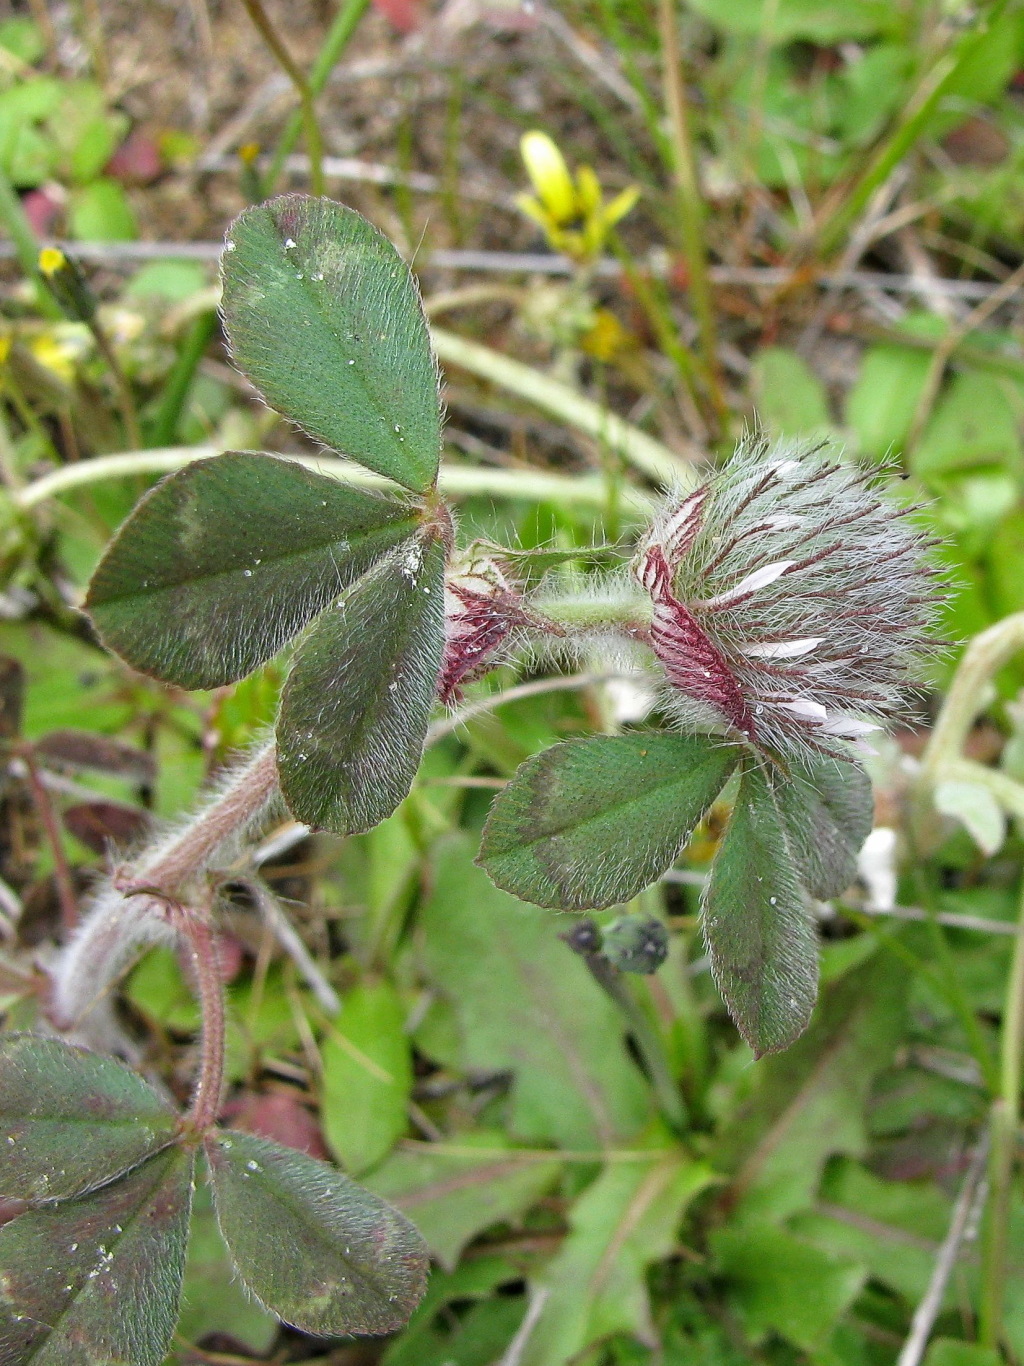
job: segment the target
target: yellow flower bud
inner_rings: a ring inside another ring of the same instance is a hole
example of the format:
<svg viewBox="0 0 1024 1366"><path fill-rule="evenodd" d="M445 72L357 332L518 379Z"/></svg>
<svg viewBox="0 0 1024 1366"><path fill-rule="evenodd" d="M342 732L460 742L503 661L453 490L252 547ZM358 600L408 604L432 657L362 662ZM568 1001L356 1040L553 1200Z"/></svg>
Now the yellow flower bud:
<svg viewBox="0 0 1024 1366"><path fill-rule="evenodd" d="M576 190L564 158L557 146L547 134L536 130L524 134L520 143L521 154L529 177L542 204L557 224L564 224L572 221L578 214Z"/></svg>
<svg viewBox="0 0 1024 1366"><path fill-rule="evenodd" d="M41 273L48 277L51 277L64 269L68 263L64 253L57 247L45 247L39 252L38 265Z"/></svg>

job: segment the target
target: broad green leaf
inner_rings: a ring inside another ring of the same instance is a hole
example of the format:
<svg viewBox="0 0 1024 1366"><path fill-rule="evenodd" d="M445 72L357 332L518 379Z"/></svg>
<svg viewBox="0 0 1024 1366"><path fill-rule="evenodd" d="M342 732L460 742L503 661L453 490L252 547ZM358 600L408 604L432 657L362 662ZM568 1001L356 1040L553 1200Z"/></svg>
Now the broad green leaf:
<svg viewBox="0 0 1024 1366"><path fill-rule="evenodd" d="M861 361L859 374L846 399L845 418L855 435L861 452L879 461L899 456L912 426L931 364L931 352L890 343L867 349Z"/></svg>
<svg viewBox="0 0 1024 1366"><path fill-rule="evenodd" d="M788 848L781 817L762 769L751 766L744 770L736 802L704 892L703 925L714 977L740 1032L758 1057L787 1047L805 1029L814 1005L817 988L817 937L796 866Z"/></svg>
<svg viewBox="0 0 1024 1366"><path fill-rule="evenodd" d="M415 1314L401 1335L390 1343L381 1360L382 1366L462 1366L467 1362L462 1327L464 1320L452 1315L442 1315L445 1306L455 1301L465 1304L489 1299L500 1286L522 1280L522 1268L509 1258L492 1255L482 1255L461 1262L451 1273L435 1269L431 1275L428 1289ZM492 1366L514 1334L514 1328L505 1333L504 1341L484 1355L469 1357L474 1366ZM522 1300L511 1296L500 1296L516 1308L518 1317L522 1316Z"/></svg>
<svg viewBox="0 0 1024 1366"><path fill-rule="evenodd" d="M86 606L104 642L137 669L185 688L210 688L238 680L269 659L375 561L415 531L415 513L406 503L360 490L308 470L294 462L254 453L228 452L191 465L157 484L141 501L108 548L90 584Z"/></svg>
<svg viewBox="0 0 1024 1366"><path fill-rule="evenodd" d="M824 385L805 360L794 351L780 347L765 347L757 353L751 367L751 385L759 419L773 432L782 435L794 435L822 430L830 425L827 395Z"/></svg>
<svg viewBox="0 0 1024 1366"><path fill-rule="evenodd" d="M864 1266L808 1244L773 1224L752 1223L720 1229L710 1238L720 1271L729 1279L730 1304L736 1307L749 1337L756 1343L773 1330L808 1353L823 1347L839 1320L862 1289L867 1274Z"/></svg>
<svg viewBox="0 0 1024 1366"><path fill-rule="evenodd" d="M117 1061L53 1039L24 1034L0 1036L0 1196L34 1201L66 1199L105 1183L167 1145L175 1137L176 1113L142 1078Z"/></svg>
<svg viewBox="0 0 1024 1366"><path fill-rule="evenodd" d="M511 1146L498 1131L469 1131L444 1144L423 1144L396 1152L366 1180L369 1187L395 1205L416 1224L434 1256L448 1270L454 1269L466 1244L490 1226L515 1219L550 1187L562 1167L555 1151L547 1161L536 1151L523 1152Z"/></svg>
<svg viewBox="0 0 1024 1366"><path fill-rule="evenodd" d="M537 905L570 910L596 909L630 900L674 863L694 828L721 789L736 760L736 749L700 738L647 733L566 741L528 759L495 801L483 833L478 861L499 887Z"/></svg>
<svg viewBox="0 0 1024 1366"><path fill-rule="evenodd" d="M324 1135L332 1152L351 1173L359 1174L378 1164L405 1132L413 1074L410 1042L405 1032L406 1012L395 988L386 982L359 984L345 995L343 1010L332 1025L320 1050L323 1065L321 1119Z"/></svg>
<svg viewBox="0 0 1024 1366"><path fill-rule="evenodd" d="M116 181L108 177L101 177L88 184L72 188L69 194L66 208L68 235L76 239L113 242L134 240L138 235L138 221L124 188Z"/></svg>
<svg viewBox="0 0 1024 1366"><path fill-rule="evenodd" d="M877 952L868 962L847 972L824 991L820 1007L806 1034L785 1053L765 1060L756 1070L754 1093L746 1107L716 1136L716 1159L723 1169L733 1171L732 1196L744 1217L778 1220L812 1206L826 1160L836 1154L861 1155L866 1151L865 1106L875 1075L889 1063L902 1031L905 998L910 985L905 967L895 955Z"/></svg>
<svg viewBox="0 0 1024 1366"><path fill-rule="evenodd" d="M428 489L437 477L441 442L437 371L416 284L393 245L361 215L339 204L295 194L244 211L230 227L222 260L224 319L234 358L274 408L298 423L316 439L415 492Z"/></svg>
<svg viewBox="0 0 1024 1366"><path fill-rule="evenodd" d="M175 1327L186 1255L194 1157L177 1146L156 1155L117 1180L75 1200L26 1212L0 1229L0 1361L10 1366L161 1366Z"/></svg>
<svg viewBox="0 0 1024 1366"><path fill-rule="evenodd" d="M585 1347L618 1332L629 1333L651 1348L658 1345L646 1281L646 1267L673 1251L682 1214L690 1201L716 1179L708 1165L693 1160L679 1146L667 1146L662 1153L652 1152L650 1161L610 1163L578 1199L569 1214L571 1230L562 1247L537 1280L550 1292L522 1358L523 1366L561 1366L583 1354Z"/></svg>
<svg viewBox="0 0 1024 1366"><path fill-rule="evenodd" d="M915 1304L924 1296L934 1269L936 1251L950 1225L952 1199L935 1183L884 1180L852 1160L836 1158L827 1165L816 1208L795 1216L790 1223L790 1230L806 1241L865 1265L871 1277L903 1296L908 1303ZM960 1290L954 1289L947 1302L954 1303ZM921 1110L914 1118L920 1122Z"/></svg>
<svg viewBox="0 0 1024 1366"><path fill-rule="evenodd" d="M468 839L452 836L436 846L431 882L432 894L420 914L421 950L426 976L451 1008L455 1048L452 1063L467 1070L510 1070L513 1074L508 1129L516 1138L529 1142L554 1142L572 1148L587 1149L630 1138L650 1114L650 1092L626 1051L622 1018L579 959L558 939L559 925L549 914L518 902L492 885L483 872L473 867Z"/></svg>
<svg viewBox="0 0 1024 1366"><path fill-rule="evenodd" d="M849 887L856 875L857 855L872 826L874 806L871 782L863 768L855 762L821 758L794 768L774 785L774 793L785 830L788 845L802 883L813 896L824 899L839 895Z"/></svg>
<svg viewBox="0 0 1024 1366"><path fill-rule="evenodd" d="M349 835L369 829L391 814L409 790L421 757L429 715L434 701L443 648L443 544L424 533L409 540L357 581L316 624L301 645L283 693L277 731L279 771L284 798L296 818L314 827Z"/></svg>
<svg viewBox="0 0 1024 1366"><path fill-rule="evenodd" d="M331 1166L292 1149L241 1132L229 1131L210 1136L206 1145L219 1225L239 1276L250 1292L288 1324L317 1335L384 1334L402 1326L423 1294L426 1282L427 1251L413 1225L385 1202Z"/></svg>
<svg viewBox="0 0 1024 1366"><path fill-rule="evenodd" d="M1021 444L1014 386L1007 378L975 371L964 371L954 376L949 388L939 401L909 461L911 472L927 482L954 470L992 463L1016 468L1020 457Z"/></svg>

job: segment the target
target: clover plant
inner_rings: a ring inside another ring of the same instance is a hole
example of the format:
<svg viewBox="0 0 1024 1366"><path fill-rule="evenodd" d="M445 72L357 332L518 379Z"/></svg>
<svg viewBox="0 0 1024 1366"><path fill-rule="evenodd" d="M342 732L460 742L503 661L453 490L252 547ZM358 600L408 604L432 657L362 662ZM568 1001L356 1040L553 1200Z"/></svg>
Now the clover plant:
<svg viewBox="0 0 1024 1366"><path fill-rule="evenodd" d="M203 1153L224 1238L243 1284L285 1321L316 1334L386 1333L407 1319L423 1290L427 1257L417 1232L403 1217L335 1168L270 1142L219 1129L224 1017L212 926L221 857L279 796L300 823L344 835L368 830L392 813L412 787L434 707L456 701L470 682L520 650L566 659L608 649L660 683L659 726L565 741L527 760L492 805L478 860L497 885L538 905L582 913L628 902L671 867L723 790L732 809L704 890L703 924L716 982L756 1056L786 1047L805 1027L816 997L815 901L846 889L872 818L871 787L857 753L897 709L915 659L925 651L936 600L924 542L910 515L874 489L870 477L823 451L749 440L693 492L667 495L662 510L612 571L567 578L554 556L458 542L437 485L443 435L438 374L415 283L393 246L360 215L334 202L294 195L246 210L230 227L223 259L223 317L234 360L274 408L378 478L375 486L330 478L295 461L244 451L198 460L147 493L111 544L93 578L85 606L102 640L135 668L184 689L233 684L287 647L292 651L273 741L230 775L201 809L117 871L52 969L51 1021L73 1038L97 1041L108 986L142 941L176 937L187 952L203 1010L203 1052L192 1105L184 1116L122 1063L57 1039L13 1034L0 1043L0 1194L28 1204L0 1233L0 1359L7 1363L161 1362L177 1316L195 1160ZM604 972L654 969L665 955L654 926L625 921L609 930ZM598 952L601 932L590 922L581 951Z"/></svg>

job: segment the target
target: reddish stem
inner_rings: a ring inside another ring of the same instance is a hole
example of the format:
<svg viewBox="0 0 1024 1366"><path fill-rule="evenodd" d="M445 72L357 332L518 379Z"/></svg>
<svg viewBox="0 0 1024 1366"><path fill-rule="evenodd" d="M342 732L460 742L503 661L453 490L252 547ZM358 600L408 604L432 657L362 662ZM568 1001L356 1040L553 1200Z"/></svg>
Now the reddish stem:
<svg viewBox="0 0 1024 1366"><path fill-rule="evenodd" d="M217 939L207 915L192 908L173 903L173 916L176 926L186 940L190 954L192 973L201 1011L201 1059L186 1125L201 1135L215 1126L220 1111L223 1082L225 1046L225 1019L224 996Z"/></svg>

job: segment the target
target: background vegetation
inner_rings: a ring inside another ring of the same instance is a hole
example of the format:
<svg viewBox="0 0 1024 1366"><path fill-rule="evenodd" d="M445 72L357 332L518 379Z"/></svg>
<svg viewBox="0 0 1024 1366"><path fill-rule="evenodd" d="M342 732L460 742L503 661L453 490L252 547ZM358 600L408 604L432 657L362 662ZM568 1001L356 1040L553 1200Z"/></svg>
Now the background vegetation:
<svg viewBox="0 0 1024 1366"><path fill-rule="evenodd" d="M383 826L343 842L282 825L255 852L280 901L263 908L241 893L226 933L231 1124L336 1160L417 1222L437 1261L426 1298L406 1331L384 1342L324 1343L281 1328L234 1284L208 1210L195 1219L175 1361L581 1366L786 1364L976 1366L1024 1359L1024 1202L1016 1168L1024 1043L1024 934L1021 904L1024 755L1020 618L1024 605L1024 248L1024 8L1007 0L660 0L517 5L505 0L147 4L35 2L0 19L0 215L4 228L0 357L0 725L6 752L0 800L0 1006L11 1029L39 1020L46 963L111 850L190 806L205 780L272 719L285 666L275 662L233 689L189 695L150 683L99 650L76 606L107 539L157 473L223 448L312 452L226 365L213 281L223 227L244 204L287 188L320 189L362 210L415 262L445 373L447 490L478 535L561 549L629 536L654 484L703 454L722 455L754 418L778 434L835 438L851 460L895 464L938 533L953 586L944 629L953 644L924 689L918 713L872 761L877 815L858 885L821 911L824 993L810 1030L788 1053L753 1064L711 985L696 917L699 885L723 823L716 807L681 865L638 905L670 929L670 959L655 977L635 979L628 1013L609 999L561 937L573 923L499 893L470 861L489 800L524 758L560 738L628 724L651 704L599 659L567 683L510 668L469 689L470 716L438 724L414 793ZM184 1099L195 1064L196 1006L172 953L154 949L121 982L118 1019L139 1070ZM635 185L636 205L583 237L595 200L527 217L515 197L530 188L518 139L536 128L596 174L606 201ZM82 263L84 296L57 303L38 269L39 246L56 238ZM1009 617L977 646L933 729L965 644ZM675 1087L668 1105L652 1047ZM299 938L279 932L281 906Z"/></svg>

